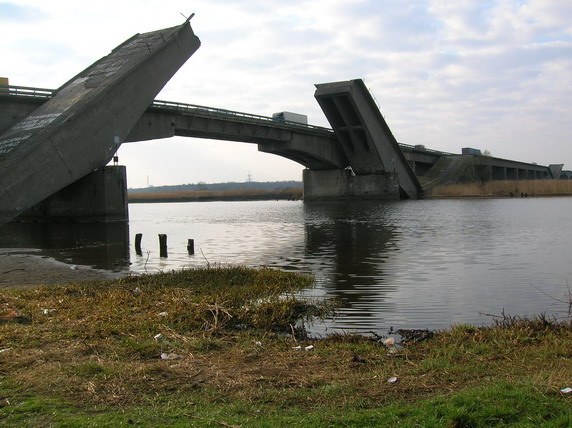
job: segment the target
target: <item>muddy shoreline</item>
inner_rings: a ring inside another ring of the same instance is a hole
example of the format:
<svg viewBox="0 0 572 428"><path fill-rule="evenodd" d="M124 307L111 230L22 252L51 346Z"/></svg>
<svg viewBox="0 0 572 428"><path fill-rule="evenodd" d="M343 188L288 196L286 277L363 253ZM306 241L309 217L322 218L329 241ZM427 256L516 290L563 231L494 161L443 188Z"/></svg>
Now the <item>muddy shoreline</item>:
<svg viewBox="0 0 572 428"><path fill-rule="evenodd" d="M45 285L54 285L65 284L74 282L112 279L127 276L128 272L113 272L80 265L72 265L61 262L43 254L40 250L29 249L0 249L0 289L13 288L24 288Z"/></svg>

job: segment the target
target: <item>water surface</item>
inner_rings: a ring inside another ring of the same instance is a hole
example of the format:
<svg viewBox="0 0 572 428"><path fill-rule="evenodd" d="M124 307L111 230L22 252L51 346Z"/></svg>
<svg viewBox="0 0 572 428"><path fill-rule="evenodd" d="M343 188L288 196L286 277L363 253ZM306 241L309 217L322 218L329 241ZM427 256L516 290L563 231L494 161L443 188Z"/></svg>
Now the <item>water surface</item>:
<svg viewBox="0 0 572 428"><path fill-rule="evenodd" d="M70 263L81 263L108 269L129 269L134 272L152 272L222 263L267 266L310 273L316 276L316 287L303 293L308 296L334 297L342 301L343 307L336 319L327 321L325 328L364 331L393 328L444 328L456 323L490 324L492 314L533 315L541 313L562 317L567 314L569 294L568 283L572 284L572 267L569 245L572 240L572 198L520 198L516 199L436 200L349 203L345 202L309 203L282 201L131 204L129 227L105 226L86 235L79 229L61 227L58 231L59 240L51 237L43 245L37 236L53 236L51 231L35 232L36 239L26 245L46 248ZM168 234L168 258L160 258L157 234ZM136 233L143 233L142 255L135 254L133 242ZM195 255L187 254L187 239L195 240Z"/></svg>

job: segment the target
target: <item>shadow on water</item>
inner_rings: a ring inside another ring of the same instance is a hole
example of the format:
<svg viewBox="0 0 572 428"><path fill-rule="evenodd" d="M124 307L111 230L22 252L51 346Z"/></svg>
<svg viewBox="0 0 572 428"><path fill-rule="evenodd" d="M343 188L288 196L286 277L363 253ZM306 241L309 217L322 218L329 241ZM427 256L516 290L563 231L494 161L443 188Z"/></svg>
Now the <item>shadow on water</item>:
<svg viewBox="0 0 572 428"><path fill-rule="evenodd" d="M0 248L42 249L43 253L59 261L74 264L92 266L93 268L117 271L128 269L130 264L129 249L129 226L127 222L93 223L52 223L14 222L0 226Z"/></svg>
<svg viewBox="0 0 572 428"><path fill-rule="evenodd" d="M340 299L345 307L363 308L369 302L375 301L378 306L391 307L388 297L397 287L385 283L384 261L395 251L399 234L389 221L392 203L364 202L351 203L341 202L332 202L310 203L304 205L306 253L308 259L320 255L329 261L321 275L328 279L320 284L329 296ZM366 318L374 315L370 310L358 310L351 315Z"/></svg>

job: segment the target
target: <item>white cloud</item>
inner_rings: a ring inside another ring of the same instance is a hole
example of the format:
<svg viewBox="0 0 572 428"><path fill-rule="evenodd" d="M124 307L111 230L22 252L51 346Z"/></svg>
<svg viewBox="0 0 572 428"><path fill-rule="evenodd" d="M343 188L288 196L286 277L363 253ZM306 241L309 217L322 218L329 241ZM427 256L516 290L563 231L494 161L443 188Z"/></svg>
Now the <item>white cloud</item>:
<svg viewBox="0 0 572 428"><path fill-rule="evenodd" d="M150 0L100 1L96 3L30 0L0 1L1 75L7 75L15 85L57 87L133 34L180 24L184 14L197 13L191 22L203 44L160 93L160 99L212 106L264 115L285 109L308 114L312 124L328 125L313 96L315 83L364 78L398 140L456 153L468 145L490 150L493 155L543 164L564 163L572 170L572 152L568 149L572 131L567 123L572 89L572 4L558 0L421 0L415 1L393 0L249 0L240 2L225 0L168 1ZM124 146L119 155L128 166L130 187L145 186L147 174L155 185L194 181L242 180L250 172L256 180L300 179L302 167L290 161L255 151L255 146L238 143L202 141L182 138L171 141Z"/></svg>

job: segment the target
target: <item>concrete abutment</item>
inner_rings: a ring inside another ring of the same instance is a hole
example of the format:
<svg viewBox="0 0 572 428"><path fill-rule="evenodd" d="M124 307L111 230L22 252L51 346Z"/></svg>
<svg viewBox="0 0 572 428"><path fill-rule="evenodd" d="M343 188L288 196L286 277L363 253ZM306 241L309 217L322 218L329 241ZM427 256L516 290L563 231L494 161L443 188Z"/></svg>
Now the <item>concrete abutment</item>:
<svg viewBox="0 0 572 428"><path fill-rule="evenodd" d="M125 166L108 166L100 168L68 186L26 211L14 220L18 221L59 222L128 222L128 214L127 183Z"/></svg>
<svg viewBox="0 0 572 428"><path fill-rule="evenodd" d="M326 170L316 171L305 169L303 173L304 201L335 200L394 200L400 198L400 193L398 175L395 173L371 174L367 175L354 175L350 169L337 170Z"/></svg>

